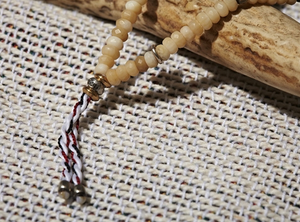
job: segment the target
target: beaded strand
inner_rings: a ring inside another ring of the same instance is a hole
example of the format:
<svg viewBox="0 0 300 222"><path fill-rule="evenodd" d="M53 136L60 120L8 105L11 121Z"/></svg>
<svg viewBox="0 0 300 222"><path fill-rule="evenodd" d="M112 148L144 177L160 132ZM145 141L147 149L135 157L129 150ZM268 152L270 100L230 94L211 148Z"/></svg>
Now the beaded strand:
<svg viewBox="0 0 300 222"><path fill-rule="evenodd" d="M169 59L170 55L177 52L179 48L183 48L187 43L192 41L196 36L199 37L207 30L211 29L214 24L218 23L221 17L226 17L229 13L237 10L239 4L246 2L246 0L226 0L216 3L213 7L209 7L198 13L195 21L190 22L178 31L173 32L170 37L165 38L160 45L157 45L154 50L146 52L143 56L139 56L133 61L128 61L123 65L119 65L116 69L112 69L113 64L112 59L108 62L102 59L103 56L110 56L114 59L119 58L119 51L122 46L120 42L116 43L108 40L107 45L111 46L111 51L106 49L102 51L103 55L99 60L94 72L96 76L100 75L104 76L111 85L116 86L123 82L128 80L132 76L137 76L139 72L144 72L151 68L156 67L160 63ZM294 4L297 0L248 0L248 3L253 4L259 3L262 4L270 4L272 5L277 3L282 4ZM128 11L133 10L140 13L142 5L138 5L138 3L145 4L147 0L135 1L128 1L125 7ZM121 18L122 19L117 20L117 28L121 30L131 31L132 26L120 22L119 20L125 20L129 17L123 17L123 12ZM123 41L127 40L127 32L126 34L121 35L126 37ZM134 17L133 21L135 21L137 17ZM126 7L130 4L131 8ZM99 67L106 67L104 69ZM131 23L128 20L127 23ZM135 8L133 9L132 4Z"/></svg>
<svg viewBox="0 0 300 222"><path fill-rule="evenodd" d="M158 64L168 60L171 55L177 52L179 48L183 48L187 43L192 41L196 36L199 37L207 30L211 29L214 23L218 23L221 17L226 17L231 12L237 10L239 4L243 4L247 1L250 5L258 3L263 4L294 4L297 0L225 0L218 2L212 7L207 8L197 14L196 20L190 22L178 31L174 31L170 36L165 38L160 45L154 46L142 56L138 56L135 60L129 60L124 65L120 65L116 68L112 68L120 55L120 51L123 47L123 43L128 39L128 35L142 10L143 5L146 4L147 0L130 0L125 5L125 10L121 13L121 18L116 21L116 27L112 30L111 35L106 41L105 45L102 49L102 55L98 58L98 63L94 70L94 77L89 79L87 85L83 87L83 93L79 101L74 107L72 112L66 120L62 128L62 134L58 140L58 145L60 149L60 155L63 160L64 169L62 173L62 180L59 185L58 191L60 196L66 200L73 196L79 204L83 204L86 200L86 193L82 181L82 168L81 155L79 151L77 142L79 123L79 118L82 112L84 112L91 100L95 101L99 101L99 96L103 94L105 88L118 85L122 82L126 81L132 76L136 76L141 72L145 72L150 68L156 67Z"/></svg>

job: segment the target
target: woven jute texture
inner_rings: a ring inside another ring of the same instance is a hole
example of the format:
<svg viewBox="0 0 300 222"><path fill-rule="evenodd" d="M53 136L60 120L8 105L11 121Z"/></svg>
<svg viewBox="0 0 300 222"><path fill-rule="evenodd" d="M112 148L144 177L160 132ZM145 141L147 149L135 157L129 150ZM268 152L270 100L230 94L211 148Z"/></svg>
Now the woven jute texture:
<svg viewBox="0 0 300 222"><path fill-rule="evenodd" d="M81 206L74 202L67 204L57 195L57 187L61 177L62 166L57 142L63 122L80 96L82 86L91 75L103 45L115 23L60 8L40 1L18 0L0 0L0 146L0 221L220 221L300 221L300 144L300 98L287 94L213 63L183 49L164 64L105 92L101 100L90 105L80 121L79 149L83 155L83 165L84 183L89 196L87 204ZM145 52L151 44L160 43L160 39L134 29L126 43L117 64L121 64ZM300 5L280 9L299 20Z"/></svg>

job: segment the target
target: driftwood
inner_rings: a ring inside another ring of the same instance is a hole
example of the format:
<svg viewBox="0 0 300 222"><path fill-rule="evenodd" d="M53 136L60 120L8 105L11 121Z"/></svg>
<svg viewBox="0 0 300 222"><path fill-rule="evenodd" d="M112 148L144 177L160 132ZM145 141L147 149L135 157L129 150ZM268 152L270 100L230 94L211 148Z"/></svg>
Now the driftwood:
<svg viewBox="0 0 300 222"><path fill-rule="evenodd" d="M276 9L270 6L248 6L246 5L221 20L216 24L200 38L196 38L193 42L187 45L187 49L236 71L272 86L295 95L300 96L300 24ZM143 7L143 11L134 27L153 34L162 38L170 35L171 32L178 30L189 21L195 19L197 13L207 7L213 6L217 0L148 0L148 4ZM119 18L122 11L127 0L48 0L48 2L65 7L69 7L77 8L79 11L108 19L115 20Z"/></svg>

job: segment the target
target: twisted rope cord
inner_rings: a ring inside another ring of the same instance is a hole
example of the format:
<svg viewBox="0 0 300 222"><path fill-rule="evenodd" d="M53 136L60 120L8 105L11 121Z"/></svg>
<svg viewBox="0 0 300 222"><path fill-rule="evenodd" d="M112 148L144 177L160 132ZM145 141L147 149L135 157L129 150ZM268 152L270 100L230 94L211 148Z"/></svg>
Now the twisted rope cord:
<svg viewBox="0 0 300 222"><path fill-rule="evenodd" d="M85 111L88 106L91 99L89 96L83 93L78 101L73 108L73 110L70 114L66 119L64 125L62 126L62 130L61 135L58 140L58 145L60 148L60 155L63 161L64 168L62 174L62 178L70 182L72 181L76 185L82 182L82 170L81 154L78 148L77 138L78 138L79 119L81 114ZM70 152L70 158L69 155L69 150Z"/></svg>

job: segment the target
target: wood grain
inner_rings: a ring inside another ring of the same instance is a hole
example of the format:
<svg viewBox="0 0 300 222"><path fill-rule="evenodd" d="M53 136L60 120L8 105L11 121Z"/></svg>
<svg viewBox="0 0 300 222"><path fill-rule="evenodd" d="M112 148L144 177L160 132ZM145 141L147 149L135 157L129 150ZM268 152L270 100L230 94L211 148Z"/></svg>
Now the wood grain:
<svg viewBox="0 0 300 222"><path fill-rule="evenodd" d="M248 76L289 93L300 96L300 24L276 9L269 6L249 6L245 5L221 20L216 24L200 38L196 37L193 42L189 43L186 48L195 53L227 67L233 70ZM197 14L206 7L212 6L217 2L214 0L204 0L200 1L192 0L148 0L148 4L143 7L143 11L134 27L136 28L154 34L159 37L163 38L170 35L171 32L178 30L190 20L194 20ZM114 20L118 19L122 11L127 0L48 0L47 2L69 8L75 8L84 13L90 14L104 18Z"/></svg>

